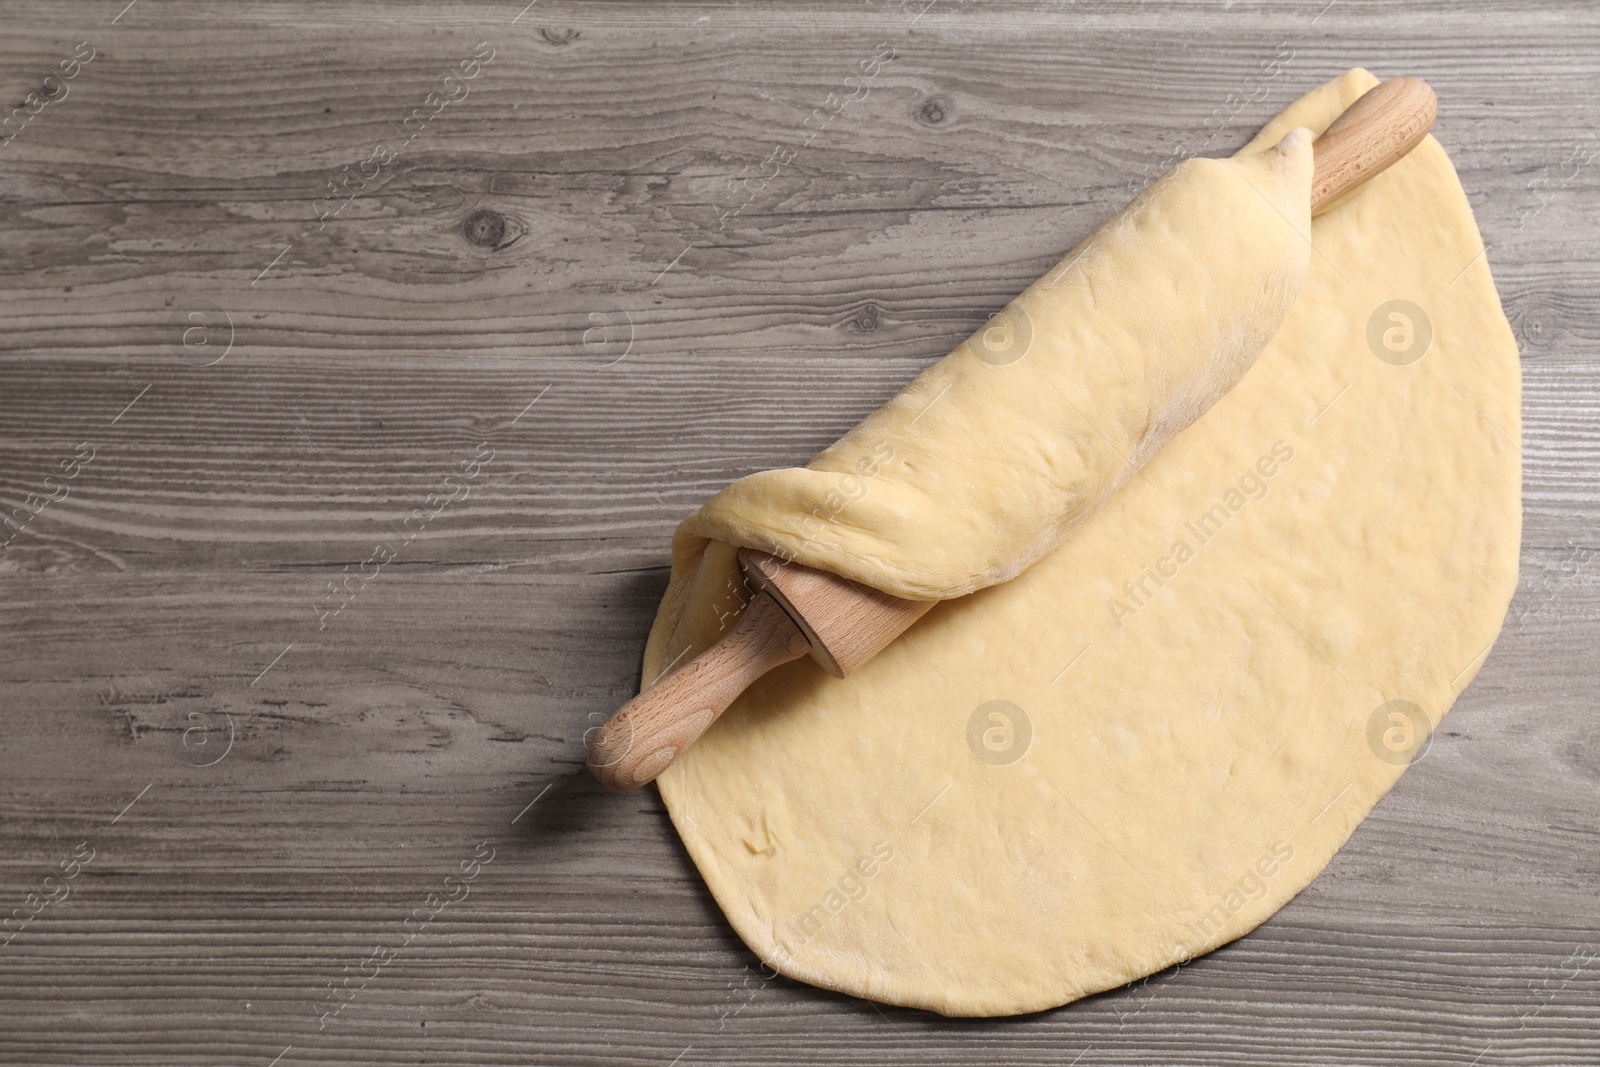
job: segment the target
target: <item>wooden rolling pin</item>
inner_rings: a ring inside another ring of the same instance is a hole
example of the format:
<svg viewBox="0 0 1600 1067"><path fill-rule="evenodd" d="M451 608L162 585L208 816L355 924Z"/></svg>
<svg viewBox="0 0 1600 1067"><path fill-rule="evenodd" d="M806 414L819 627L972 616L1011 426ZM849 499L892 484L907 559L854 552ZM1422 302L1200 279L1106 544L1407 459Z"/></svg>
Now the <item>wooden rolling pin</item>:
<svg viewBox="0 0 1600 1067"><path fill-rule="evenodd" d="M748 548L739 551L739 564L757 593L749 602L736 626L710 649L645 690L613 715L598 731L589 748L588 766L606 789L631 791L653 780L702 735L743 690L774 667L809 654L829 673L842 679L880 652L937 603L903 600L843 578ZM1358 99L1315 141L1311 209L1315 215L1407 154L1427 135L1436 114L1436 98L1426 83L1406 76L1383 81Z"/></svg>

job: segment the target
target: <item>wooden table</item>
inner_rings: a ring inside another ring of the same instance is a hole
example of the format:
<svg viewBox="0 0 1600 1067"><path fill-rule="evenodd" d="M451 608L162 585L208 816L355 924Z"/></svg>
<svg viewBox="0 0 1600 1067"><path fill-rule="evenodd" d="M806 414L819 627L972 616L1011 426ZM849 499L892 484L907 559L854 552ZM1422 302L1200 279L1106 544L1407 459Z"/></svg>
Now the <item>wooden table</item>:
<svg viewBox="0 0 1600 1067"><path fill-rule="evenodd" d="M0 37L4 92L24 107L0 152L4 180L0 491L7 509L50 497L1 555L0 835L0 1061L9 1064L1149 1064L1592 1064L1600 1060L1600 762L1597 717L1600 254L1593 89L1600 74L1600 12L1581 2L1143 4L786 3L778 7L506 0L365 4L9 0ZM702 887L653 791L607 797L581 771L582 734L632 693L675 522L734 477L808 459L962 338L1175 157L1229 152L1300 92L1353 65L1427 77L1443 102L1437 133L1460 169L1524 355L1526 520L1521 588L1499 643L1429 750L1310 889L1257 932L1172 974L1022 1020L954 1021L763 978Z"/></svg>

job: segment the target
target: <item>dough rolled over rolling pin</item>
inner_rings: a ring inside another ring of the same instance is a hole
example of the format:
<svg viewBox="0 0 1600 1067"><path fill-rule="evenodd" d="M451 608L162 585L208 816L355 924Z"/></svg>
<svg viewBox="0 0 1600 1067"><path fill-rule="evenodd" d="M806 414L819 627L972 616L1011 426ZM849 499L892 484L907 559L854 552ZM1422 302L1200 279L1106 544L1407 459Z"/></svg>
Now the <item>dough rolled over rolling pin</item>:
<svg viewBox="0 0 1600 1067"><path fill-rule="evenodd" d="M982 329L804 469L766 472L736 482L708 506L750 546L779 547L780 538L759 519L795 509L776 506L854 475L885 442L893 442L899 469L877 476L866 504L875 510L871 536L840 522L831 542L804 535L805 551L786 559L746 546L738 558L754 594L736 626L714 646L645 690L606 721L590 745L588 766L606 788L621 791L641 787L665 770L751 683L774 667L809 654L835 677L844 677L882 650L935 604L1010 579L1050 552L1170 438L1197 419L1243 376L1280 327L1304 280L1310 255L1310 220L1420 144L1435 119L1435 94L1418 78L1383 81L1360 98L1313 143L1308 130L1295 128L1276 146L1240 159L1191 159L1176 166L1093 234ZM853 559L874 559L881 587L885 558L909 561L888 577L894 588L871 588L852 579ZM931 497L949 502L952 521L930 530L910 502ZM974 445L1004 477L984 480L968 477ZM1018 423L1036 432L1006 435Z"/></svg>

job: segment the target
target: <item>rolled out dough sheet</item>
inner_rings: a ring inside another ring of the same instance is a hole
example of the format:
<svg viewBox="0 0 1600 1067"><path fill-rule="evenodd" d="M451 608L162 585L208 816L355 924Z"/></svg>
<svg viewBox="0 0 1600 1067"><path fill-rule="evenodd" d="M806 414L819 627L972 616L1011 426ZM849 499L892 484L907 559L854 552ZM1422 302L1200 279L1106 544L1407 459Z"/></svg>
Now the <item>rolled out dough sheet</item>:
<svg viewBox="0 0 1600 1067"><path fill-rule="evenodd" d="M772 549L903 595L949 598L858 674L837 681L806 660L769 673L658 781L673 822L728 920L755 954L789 976L848 994L960 1016L1038 1011L1140 978L1243 936L1307 886L1396 779L1489 652L1514 588L1520 531L1519 362L1468 203L1445 152L1433 138L1309 226L1289 209L1273 228L1243 198L1218 202L1241 219L1254 254L1216 226L1216 275L1164 293L1133 290L1139 278L1069 260L1011 306L1033 338L1019 358L1013 333L976 335L807 468L745 478L685 520L674 543L673 575L645 653L645 680L715 642L743 605L734 546ZM1144 312L1124 341L1168 352L1208 324L1209 285L1260 284L1263 322L1295 287L1300 293L1255 366L1200 419L1151 456L1168 419L1227 387L1228 369L1187 387L1163 364L1104 366L1089 358L1117 340L1076 336L1051 310L1065 300ZM1235 157L1243 164L1301 125L1317 133L1377 80L1356 69L1295 101ZM1272 165L1249 171L1263 205L1297 186L1295 138ZM1032 415L988 424L972 417L984 400ZM1102 502L1083 495L1096 479L1121 487Z"/></svg>

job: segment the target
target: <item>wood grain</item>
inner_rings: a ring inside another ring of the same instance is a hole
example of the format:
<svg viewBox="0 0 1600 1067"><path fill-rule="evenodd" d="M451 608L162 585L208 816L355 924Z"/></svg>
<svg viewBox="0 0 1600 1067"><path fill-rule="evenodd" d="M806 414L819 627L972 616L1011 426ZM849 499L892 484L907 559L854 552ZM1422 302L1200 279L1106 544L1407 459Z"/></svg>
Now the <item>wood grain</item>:
<svg viewBox="0 0 1600 1067"><path fill-rule="evenodd" d="M95 56L0 149L0 499L9 509L65 486L1 553L0 914L61 892L0 946L0 1062L20 1064L1069 1064L1591 1064L1600 1059L1596 883L1600 732L1594 712L1600 627L1600 258L1590 90L1600 73L1600 10L1577 1L964 4L955 0L737 5L434 1L355 4L11 0L0 13L0 90L18 107L85 41ZM1524 355L1525 541L1521 587L1505 632L1428 752L1310 888L1255 934L1166 976L1022 1020L951 1021L763 978L707 896L653 792L605 796L582 768L584 733L636 690L640 646L663 585L671 528L698 502L743 472L804 461L976 327L1170 161L1231 150L1305 88L1352 65L1427 79ZM415 135L405 122L483 42L494 55ZM328 181L379 168L326 225ZM845 84L879 57L864 98ZM84 442L94 458L60 481Z"/></svg>

